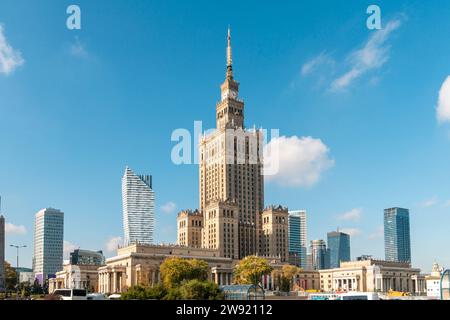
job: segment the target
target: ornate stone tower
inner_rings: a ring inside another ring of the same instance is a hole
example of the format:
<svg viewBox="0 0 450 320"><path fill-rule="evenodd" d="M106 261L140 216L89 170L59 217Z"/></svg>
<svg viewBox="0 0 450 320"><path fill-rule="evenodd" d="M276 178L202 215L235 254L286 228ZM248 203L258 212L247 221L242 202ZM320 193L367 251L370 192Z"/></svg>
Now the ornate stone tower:
<svg viewBox="0 0 450 320"><path fill-rule="evenodd" d="M196 248L201 248L202 244L203 215L197 210L194 211L190 210L184 210L179 213L177 217L177 245L184 246Z"/></svg>
<svg viewBox="0 0 450 320"><path fill-rule="evenodd" d="M225 80L221 86L221 101L216 106L216 123L218 129L235 128L244 128L244 102L238 98L239 84L233 77L232 63L231 38L230 29L228 29L227 46L227 61L226 76Z"/></svg>
<svg viewBox="0 0 450 320"><path fill-rule="evenodd" d="M221 99L216 106L216 130L211 134L201 137L199 145L200 152L199 177L199 184L200 210L204 216L202 247L222 250L226 245L225 255L236 258L242 258L246 256L263 252L260 237L260 233L262 224L261 213L264 207L264 184L262 170L262 146L263 136L261 130L246 130L244 126L244 102L238 98L239 83L234 80L232 64L231 35L228 29L227 44L227 58L226 77L221 87ZM233 239L224 240L223 235L233 235ZM234 245L238 247L237 256L234 249L228 250ZM237 224L236 234L234 230L234 224ZM208 213L216 211L216 215ZM228 212L234 212L231 217Z"/></svg>

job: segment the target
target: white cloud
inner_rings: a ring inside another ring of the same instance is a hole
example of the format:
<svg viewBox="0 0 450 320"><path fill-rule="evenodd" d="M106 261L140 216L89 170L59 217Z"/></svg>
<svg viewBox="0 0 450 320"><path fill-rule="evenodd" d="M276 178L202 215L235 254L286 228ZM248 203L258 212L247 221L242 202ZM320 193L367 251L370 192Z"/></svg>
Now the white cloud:
<svg viewBox="0 0 450 320"><path fill-rule="evenodd" d="M161 210L165 213L169 214L174 212L176 209L177 208L175 203L173 202L169 202L161 206Z"/></svg>
<svg viewBox="0 0 450 320"><path fill-rule="evenodd" d="M7 75L14 71L18 67L24 64L24 60L22 57L21 52L11 47L12 46L8 43L5 35L3 26L0 23L0 73Z"/></svg>
<svg viewBox="0 0 450 320"><path fill-rule="evenodd" d="M424 208L428 208L436 205L438 201L436 197L435 197L428 199L424 201L419 205Z"/></svg>
<svg viewBox="0 0 450 320"><path fill-rule="evenodd" d="M79 247L72 243L68 241L64 240L63 245L63 255L64 259L68 259L70 257L70 253L74 251L74 250L79 248Z"/></svg>
<svg viewBox="0 0 450 320"><path fill-rule="evenodd" d="M107 252L115 252L119 246L123 244L123 241L121 237L119 236L115 237L112 237L107 241L105 245Z"/></svg>
<svg viewBox="0 0 450 320"><path fill-rule="evenodd" d="M330 168L334 165L334 160L329 157L329 148L319 139L315 139L311 137L300 137L295 136L289 137L282 136L272 139L264 148L264 152L265 162L272 165L277 161L277 170L272 174L268 174L265 166L266 178L269 181L273 181L281 185L298 187L299 186L311 186L318 182L323 172Z"/></svg>
<svg viewBox="0 0 450 320"><path fill-rule="evenodd" d="M359 221L362 215L362 208L355 208L351 210L340 215L339 215L338 219L340 220L351 221Z"/></svg>
<svg viewBox="0 0 450 320"><path fill-rule="evenodd" d="M342 228L344 229L339 229L339 231L350 235L350 237L354 237L360 235L361 233L361 231L359 229L355 228Z"/></svg>
<svg viewBox="0 0 450 320"><path fill-rule="evenodd" d="M80 58L87 58L89 54L88 53L85 46L80 40L78 36L76 36L74 41L70 46L70 53L74 56Z"/></svg>
<svg viewBox="0 0 450 320"><path fill-rule="evenodd" d="M448 200L444 203L444 207L450 207L450 200Z"/></svg>
<svg viewBox="0 0 450 320"><path fill-rule="evenodd" d="M21 225L15 225L11 223L5 223L5 230L6 234L13 235L25 235L27 232L25 226Z"/></svg>
<svg viewBox="0 0 450 320"><path fill-rule="evenodd" d="M389 60L390 46L386 44L386 42L393 31L399 28L401 24L401 20L390 20L383 29L379 30L373 32L361 48L349 54L347 60L350 66L350 69L332 82L331 87L332 90L341 90L346 88L355 80L367 72L380 68Z"/></svg>
<svg viewBox="0 0 450 320"><path fill-rule="evenodd" d="M448 76L441 86L439 93L438 103L436 111L437 111L437 118L440 123L446 122L450 122L450 76Z"/></svg>
<svg viewBox="0 0 450 320"><path fill-rule="evenodd" d="M384 234L384 229L382 225L380 226L378 226L374 232L368 235L368 239L372 240L375 239L382 238Z"/></svg>
<svg viewBox="0 0 450 320"><path fill-rule="evenodd" d="M304 64L303 65L301 69L301 74L302 76L306 76L314 72L318 68L321 66L326 65L334 65L335 63L334 59L328 54L325 52L321 52L320 54Z"/></svg>

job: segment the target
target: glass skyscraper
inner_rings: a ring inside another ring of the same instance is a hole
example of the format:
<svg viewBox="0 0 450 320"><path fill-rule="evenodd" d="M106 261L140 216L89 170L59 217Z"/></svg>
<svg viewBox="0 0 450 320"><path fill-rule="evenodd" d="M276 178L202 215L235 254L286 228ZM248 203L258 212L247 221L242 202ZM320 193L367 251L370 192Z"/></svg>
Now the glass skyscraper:
<svg viewBox="0 0 450 320"><path fill-rule="evenodd" d="M326 244L324 240L312 240L311 243L311 260L312 268L313 270L317 270L328 269L329 267L329 250L327 250Z"/></svg>
<svg viewBox="0 0 450 320"><path fill-rule="evenodd" d="M410 210L402 208L390 208L384 210L384 229L385 251L385 258L387 261L406 262L411 263L411 257L410 234L409 211Z"/></svg>
<svg viewBox="0 0 450 320"><path fill-rule="evenodd" d="M102 251L97 251L85 250L77 249L70 253L70 260L69 260L71 265L96 265L101 266L105 265L105 258Z"/></svg>
<svg viewBox="0 0 450 320"><path fill-rule="evenodd" d="M41 284L45 282L46 279L53 277L57 272L62 270L63 264L63 250L64 228L64 213L59 210L51 208L46 208L37 212L35 217L34 240L33 270L35 277Z"/></svg>
<svg viewBox="0 0 450 320"><path fill-rule="evenodd" d="M123 220L125 243L127 245L134 243L149 244L153 244L154 238L154 209L155 197L154 192L152 189L152 177L149 175L136 175L130 168L126 167L124 175L122 179Z"/></svg>
<svg viewBox="0 0 450 320"><path fill-rule="evenodd" d="M304 269L308 268L307 267L307 218L305 210L300 210L296 211L290 211L288 221L289 227L288 231L289 237L289 260L291 264L298 266Z"/></svg>
<svg viewBox="0 0 450 320"><path fill-rule="evenodd" d="M340 268L340 261L350 261L350 237L348 234L337 231L327 233L327 243L330 256L330 268Z"/></svg>

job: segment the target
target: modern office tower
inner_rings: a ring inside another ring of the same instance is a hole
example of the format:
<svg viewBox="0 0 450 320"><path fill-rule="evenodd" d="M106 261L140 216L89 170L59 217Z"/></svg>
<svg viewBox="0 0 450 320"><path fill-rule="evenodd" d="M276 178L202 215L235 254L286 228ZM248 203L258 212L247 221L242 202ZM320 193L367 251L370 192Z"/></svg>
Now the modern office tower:
<svg viewBox="0 0 450 320"><path fill-rule="evenodd" d="M35 217L34 242L33 271L37 280L42 284L47 279L54 276L57 272L62 270L63 264L63 250L64 228L64 213L59 210L51 208L45 208L36 213Z"/></svg>
<svg viewBox="0 0 450 320"><path fill-rule="evenodd" d="M384 210L384 229L385 251L385 259L388 261L404 262L411 263L410 229L409 216L409 211L408 209L393 207L395 208L389 208Z"/></svg>
<svg viewBox="0 0 450 320"><path fill-rule="evenodd" d="M317 270L328 269L329 267L329 253L327 249L326 244L324 240L313 240L312 239L311 244L312 268L313 270Z"/></svg>
<svg viewBox="0 0 450 320"><path fill-rule="evenodd" d="M330 258L330 268L340 268L340 261L345 262L350 261L350 235L338 231L334 231L327 233L327 242Z"/></svg>
<svg viewBox="0 0 450 320"><path fill-rule="evenodd" d="M270 206L263 211L262 216L262 235L263 255L267 257L279 257L282 262L287 262L289 257L289 244L288 235L289 231L288 222L288 215L289 217L288 209L280 206Z"/></svg>
<svg viewBox="0 0 450 320"><path fill-rule="evenodd" d="M0 292L2 292L5 288L5 221L4 216L0 215ZM0 212L1 214L1 205L0 207ZM1 204L1 199L0 202Z"/></svg>
<svg viewBox="0 0 450 320"><path fill-rule="evenodd" d="M71 265L84 265L82 266L90 265L94 265L101 266L105 265L105 258L102 251L97 251L85 250L77 249L70 253L70 260L69 260Z"/></svg>
<svg viewBox="0 0 450 320"><path fill-rule="evenodd" d="M262 251L260 234L262 225L261 214L264 207L264 192L262 147L263 139L262 130L246 130L244 126L244 103L238 96L239 84L233 76L230 29L228 31L227 44L227 58L226 77L221 87L221 99L216 106L216 130L212 133L201 137L199 145L199 191L200 209L204 217L203 245L210 248L210 243L218 239L219 235L212 235L213 231L208 229L214 223L208 219L218 219L205 213L215 210L227 201L229 203L224 206L229 207L231 203L235 203L237 207L233 209L233 216L237 222L237 233L238 257L242 258L246 256L256 254ZM215 232L224 231L227 227L221 224L215 226ZM224 218L219 223L225 223Z"/></svg>
<svg viewBox="0 0 450 320"><path fill-rule="evenodd" d="M307 267L307 215L305 210L299 210L295 211L289 211L289 260L290 264L295 265L304 269L308 268Z"/></svg>
<svg viewBox="0 0 450 320"><path fill-rule="evenodd" d="M179 213L177 217L177 245L182 246L197 248L202 248L202 237L203 219L203 215L197 210L184 210Z"/></svg>
<svg viewBox="0 0 450 320"><path fill-rule="evenodd" d="M153 244L154 238L154 218L155 196L152 187L152 176L148 175L137 175L128 167L126 167L122 180L123 219L125 244L128 245L134 243L149 244Z"/></svg>

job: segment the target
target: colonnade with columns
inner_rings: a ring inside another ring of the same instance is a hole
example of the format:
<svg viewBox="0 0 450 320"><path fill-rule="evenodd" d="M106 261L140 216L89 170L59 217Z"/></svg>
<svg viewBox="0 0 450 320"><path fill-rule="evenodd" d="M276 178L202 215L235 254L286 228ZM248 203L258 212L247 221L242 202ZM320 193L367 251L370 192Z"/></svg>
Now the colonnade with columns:
<svg viewBox="0 0 450 320"><path fill-rule="evenodd" d="M104 293L120 293L124 291L126 287L126 268L121 266L117 267L111 267L108 266L99 268L98 275L99 279L99 292Z"/></svg>

